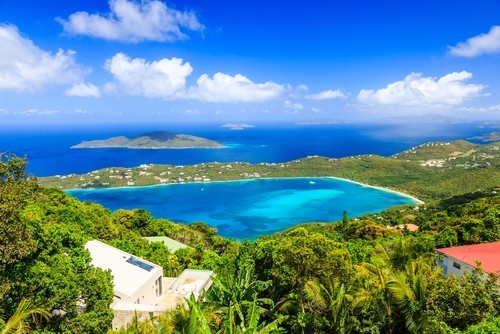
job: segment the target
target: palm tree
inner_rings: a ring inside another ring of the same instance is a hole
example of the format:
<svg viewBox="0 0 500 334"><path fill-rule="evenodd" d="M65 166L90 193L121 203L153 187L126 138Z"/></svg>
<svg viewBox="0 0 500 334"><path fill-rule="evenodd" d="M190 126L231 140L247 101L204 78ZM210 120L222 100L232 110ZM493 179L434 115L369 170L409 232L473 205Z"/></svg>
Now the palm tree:
<svg viewBox="0 0 500 334"><path fill-rule="evenodd" d="M389 257L393 268L399 270L404 270L405 266L411 261L415 254L414 249L415 245L414 239L411 235L407 237L401 237L392 245L392 249Z"/></svg>
<svg viewBox="0 0 500 334"><path fill-rule="evenodd" d="M359 274L358 279L358 284L353 303L353 308L360 308L371 309L375 311L376 316L382 325L384 333L392 333L393 313L393 308L392 297L387 283L391 280L393 274L393 270L391 266L390 255L384 247L380 243L375 243L372 254L371 263L365 263L355 266L356 270Z"/></svg>
<svg viewBox="0 0 500 334"><path fill-rule="evenodd" d="M392 333L393 313L393 305L388 283L391 279L393 274L391 269L387 267L385 268L378 265L364 263L361 265L356 267L359 273L365 276L359 278L357 289L355 293L355 298L353 302L353 308L359 308L370 309L374 311L378 320L382 325L382 331L388 333Z"/></svg>
<svg viewBox="0 0 500 334"><path fill-rule="evenodd" d="M394 299L397 303L405 317L405 321L407 329L410 333L425 333L429 320L426 304L427 299L431 282L438 274L438 272L429 260L423 259L419 259L408 264L405 271L400 272L394 275L391 281L388 282L389 289Z"/></svg>
<svg viewBox="0 0 500 334"><path fill-rule="evenodd" d="M353 298L350 292L350 288L333 277L330 277L322 283L316 279L307 282L305 286L305 295L310 307L317 312L327 317L330 321L330 328L333 332L342 334L347 333L349 329L348 325L350 324L349 319Z"/></svg>
<svg viewBox="0 0 500 334"><path fill-rule="evenodd" d="M241 306L237 303L228 307L228 315L226 318L226 323L222 332L232 334L261 334L282 333L281 329L279 326L286 316L281 316L269 323L261 319L263 313L265 309L258 305L258 300L256 296L251 304L251 305L244 310L241 309ZM244 321L234 321L242 316Z"/></svg>
<svg viewBox="0 0 500 334"><path fill-rule="evenodd" d="M164 329L165 333L177 333L184 334L188 333L189 328L190 316L190 311L182 305L176 307L176 309L170 310L165 313L158 316L158 322L163 329Z"/></svg>
<svg viewBox="0 0 500 334"><path fill-rule="evenodd" d="M25 299L22 299L19 304L15 312L11 315L9 319L5 320L0 317L0 334L28 333L32 332L30 324L30 318L33 323L37 324L40 318L44 319L48 319L51 315L47 309L40 307L35 307L33 303Z"/></svg>
<svg viewBox="0 0 500 334"><path fill-rule="evenodd" d="M141 320L140 319L136 311L134 316L131 321L126 328L123 328L117 333L122 334L151 334L162 333L156 317L152 316L150 318Z"/></svg>

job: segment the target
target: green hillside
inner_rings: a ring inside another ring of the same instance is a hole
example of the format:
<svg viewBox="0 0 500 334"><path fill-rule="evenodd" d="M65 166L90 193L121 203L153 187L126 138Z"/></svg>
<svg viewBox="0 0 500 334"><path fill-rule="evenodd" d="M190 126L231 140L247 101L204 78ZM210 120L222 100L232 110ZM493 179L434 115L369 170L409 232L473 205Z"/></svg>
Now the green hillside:
<svg viewBox="0 0 500 334"><path fill-rule="evenodd" d="M458 140L451 142L433 142L425 143L400 153L393 155L394 158L416 161L423 161L433 159L448 159L469 154L479 145L462 140Z"/></svg>

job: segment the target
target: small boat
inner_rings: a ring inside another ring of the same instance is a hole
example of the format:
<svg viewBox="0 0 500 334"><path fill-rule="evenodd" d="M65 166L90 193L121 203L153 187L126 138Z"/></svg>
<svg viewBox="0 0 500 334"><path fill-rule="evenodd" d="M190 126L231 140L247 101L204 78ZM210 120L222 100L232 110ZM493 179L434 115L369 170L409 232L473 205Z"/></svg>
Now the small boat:
<svg viewBox="0 0 500 334"><path fill-rule="evenodd" d="M316 184L316 182L312 181L310 181L309 184Z"/></svg>

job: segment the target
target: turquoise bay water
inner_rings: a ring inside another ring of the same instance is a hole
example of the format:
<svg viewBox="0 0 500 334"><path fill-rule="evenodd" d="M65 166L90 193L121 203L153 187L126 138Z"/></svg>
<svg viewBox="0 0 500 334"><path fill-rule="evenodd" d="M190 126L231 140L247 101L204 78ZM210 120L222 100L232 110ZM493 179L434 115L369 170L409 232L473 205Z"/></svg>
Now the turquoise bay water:
<svg viewBox="0 0 500 334"><path fill-rule="evenodd" d="M204 183L193 183L146 187L108 189L78 190L67 191L69 194L81 200L97 202L112 210L141 208L146 209L158 218L165 218L182 223L202 222L217 228L220 235L239 240L248 239L253 240L260 236L283 230L298 224L309 222L327 222L340 220L345 209L350 217L381 211L395 205L416 203L413 199L394 193L338 179L328 178L292 178L288 179L267 179Z"/></svg>

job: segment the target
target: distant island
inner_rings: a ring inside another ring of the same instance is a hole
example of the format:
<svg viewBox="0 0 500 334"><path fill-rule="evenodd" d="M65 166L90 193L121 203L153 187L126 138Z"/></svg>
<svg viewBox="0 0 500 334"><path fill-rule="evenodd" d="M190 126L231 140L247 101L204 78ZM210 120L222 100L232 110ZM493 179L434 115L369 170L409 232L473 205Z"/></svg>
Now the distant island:
<svg viewBox="0 0 500 334"><path fill-rule="evenodd" d="M473 139L479 139L483 141L484 142L492 142L500 140L500 132L494 132L487 134L473 137Z"/></svg>
<svg viewBox="0 0 500 334"><path fill-rule="evenodd" d="M225 128L229 128L231 130L243 130L247 128L253 128L254 126L250 124L244 123L228 123L221 126L221 127Z"/></svg>
<svg viewBox="0 0 500 334"><path fill-rule="evenodd" d="M71 147L76 149L83 148L90 148L94 149L101 148L118 148L141 149L177 149L200 148L223 148L224 146L219 142L203 138L190 135L173 133L162 131L157 131L129 137L125 136L119 136L101 140L84 141L76 145Z"/></svg>

